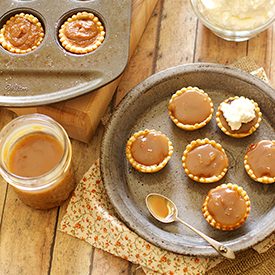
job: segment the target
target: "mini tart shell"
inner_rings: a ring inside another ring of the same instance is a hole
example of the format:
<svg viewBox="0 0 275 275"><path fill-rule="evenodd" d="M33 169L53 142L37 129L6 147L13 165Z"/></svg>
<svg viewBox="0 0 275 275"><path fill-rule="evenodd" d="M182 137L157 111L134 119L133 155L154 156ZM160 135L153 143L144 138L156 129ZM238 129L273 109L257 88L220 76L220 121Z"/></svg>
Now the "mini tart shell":
<svg viewBox="0 0 275 275"><path fill-rule="evenodd" d="M40 22L36 17L31 14L20 13L13 16L6 22L0 31L0 43L2 46L4 48L10 52L18 54L24 54L30 52L34 50L40 45L43 40L44 36L44 31L42 26ZM6 26L10 21L10 20L15 18L16 17L22 17L26 19L35 25L40 29L40 36L39 40L35 45L30 48L26 50L22 50L15 47L8 41L5 39L4 34Z"/></svg>
<svg viewBox="0 0 275 275"><path fill-rule="evenodd" d="M166 166L166 165L170 159L173 153L173 147L172 143L166 135L159 131L146 129L141 131L140 131L133 134L127 142L126 147L126 156L128 160L133 167L140 172L147 173L152 173L157 172ZM139 163L132 157L131 148L133 143L139 136L144 135L149 133L151 132L155 132L166 136L168 144L168 154L161 163L153 165L147 166Z"/></svg>
<svg viewBox="0 0 275 275"><path fill-rule="evenodd" d="M197 87L189 87L185 88L185 87L173 94L170 100L168 105L168 109L169 115L171 119L176 125L178 127L184 130L191 131L193 131L203 127L211 120L214 110L213 104L211 99L206 92L205 92ZM199 123L193 124L185 124L181 123L178 119L174 117L170 109L170 103L177 97L181 95L187 91L189 91L191 90L195 91L194 90L207 96L209 100L211 108L211 112L209 116L203 121Z"/></svg>
<svg viewBox="0 0 275 275"><path fill-rule="evenodd" d="M81 54L85 54L91 52L95 50L103 43L105 36L105 32L104 27L100 21L98 17L96 17L93 13L83 12L79 12L66 20L59 30L59 39L63 48L72 53ZM90 45L86 47L78 47L70 43L65 34L65 27L66 27L68 23L78 20L82 20L80 19L89 19L93 21L96 25L99 32L99 34L96 40Z"/></svg>
<svg viewBox="0 0 275 275"><path fill-rule="evenodd" d="M218 127L227 135L236 138L242 138L250 135L257 130L262 119L262 114L259 107L257 103L251 99L249 100L254 104L255 108L255 112L258 116L258 120L256 124L250 128L250 130L246 133L232 133L227 130L223 125L220 119L220 117L222 114L221 108L221 104L220 104L216 113L216 120ZM239 96L234 96L236 97L231 97L227 99L224 101L223 102L227 103L228 101L232 101L239 98Z"/></svg>
<svg viewBox="0 0 275 275"><path fill-rule="evenodd" d="M237 191L240 195L245 201L247 207L245 216L243 217L241 221L240 221L234 225L224 225L216 221L211 215L208 210L208 206L209 196L206 197L202 207L202 212L204 217L209 224L213 227L220 230L226 231L230 231L236 229L241 226L245 222L248 217L250 212L251 206L250 200L245 190L241 187L236 184L229 183L227 184L223 184L213 189L218 189L226 187L231 189Z"/></svg>
<svg viewBox="0 0 275 275"><path fill-rule="evenodd" d="M256 177L253 171L248 162L248 158L247 153L244 158L244 166L247 173L250 177L252 179L257 182L259 182L264 184L268 184L275 183L275 177L266 177L268 176L260 177L261 178ZM272 142L275 146L275 140L272 140Z"/></svg>
<svg viewBox="0 0 275 275"><path fill-rule="evenodd" d="M216 182L222 179L225 175L228 169L228 166L224 168L220 175L210 177L206 178L207 177L201 177L191 174L189 170L186 165L186 158L189 152L193 150L195 148L201 145L210 144L217 149L222 152L226 155L225 151L220 144L214 141L215 140L210 140L206 138L204 139L198 139L193 141L189 144L187 145L185 150L183 154L182 160L182 164L186 174L187 174L188 177L197 182L204 183L211 183Z"/></svg>

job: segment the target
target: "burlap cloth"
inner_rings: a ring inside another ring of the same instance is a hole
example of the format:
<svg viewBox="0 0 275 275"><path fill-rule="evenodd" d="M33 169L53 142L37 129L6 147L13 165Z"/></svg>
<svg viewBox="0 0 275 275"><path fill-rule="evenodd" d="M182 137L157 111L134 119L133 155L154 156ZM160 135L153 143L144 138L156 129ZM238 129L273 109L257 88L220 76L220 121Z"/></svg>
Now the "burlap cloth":
<svg viewBox="0 0 275 275"><path fill-rule="evenodd" d="M86 241L95 247L99 248L137 264L141 266L146 274L218 274L234 275L241 274L263 274L267 275L275 274L275 232L259 244L243 252L237 253L237 259L233 261L225 260L222 258L207 258L193 257L175 254L156 247L142 239L129 229L118 219L105 191L100 175L99 164L97 161L83 177L76 189L67 208L67 212L63 218L59 230L68 234ZM265 81L268 81L265 71L257 66L254 61L248 58L243 58L232 65L232 66L256 75Z"/></svg>

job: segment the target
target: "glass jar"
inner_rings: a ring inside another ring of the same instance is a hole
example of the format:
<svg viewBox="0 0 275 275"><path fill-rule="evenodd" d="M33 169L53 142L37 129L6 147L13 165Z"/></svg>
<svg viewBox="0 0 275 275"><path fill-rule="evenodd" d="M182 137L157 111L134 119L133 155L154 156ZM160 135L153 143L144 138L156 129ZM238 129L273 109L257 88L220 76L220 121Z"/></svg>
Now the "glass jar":
<svg viewBox="0 0 275 275"><path fill-rule="evenodd" d="M75 187L74 174L72 164L72 150L70 141L67 134L61 125L46 115L36 114L31 114L18 117L6 125L0 132L0 172L2 176L14 189L20 199L27 205L37 209L49 209L61 205L68 197ZM32 134L45 134L55 138L62 147L60 161L49 171L38 176L30 177L19 176L11 172L8 163L10 160L12 150L16 148L15 145Z"/></svg>
<svg viewBox="0 0 275 275"><path fill-rule="evenodd" d="M218 36L226 40L239 42L247 40L268 28L275 20L275 0L242 0L244 1L236 0L190 0L194 11L204 25L212 31Z"/></svg>

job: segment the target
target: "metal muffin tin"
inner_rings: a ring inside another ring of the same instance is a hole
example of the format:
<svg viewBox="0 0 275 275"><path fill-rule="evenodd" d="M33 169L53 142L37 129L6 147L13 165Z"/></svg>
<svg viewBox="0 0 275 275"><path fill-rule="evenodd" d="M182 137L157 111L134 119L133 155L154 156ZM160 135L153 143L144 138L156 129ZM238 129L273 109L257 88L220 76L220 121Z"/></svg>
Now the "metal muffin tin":
<svg viewBox="0 0 275 275"><path fill-rule="evenodd" d="M0 7L0 29L10 17L21 12L30 13L37 17L43 25L45 36L40 46L32 52L25 54L15 54L11 53L0 46L0 105L5 106L32 106L57 102L79 96L103 86L118 77L123 71L127 63L129 50L131 7L131 0L121 0L117 1L103 0L61 0L57 1L53 0L1 0ZM86 54L79 55L68 52L60 45L58 37L58 32L61 25L71 16L80 11L85 11L94 13L104 25L106 33L105 39L102 45L93 52Z"/></svg>

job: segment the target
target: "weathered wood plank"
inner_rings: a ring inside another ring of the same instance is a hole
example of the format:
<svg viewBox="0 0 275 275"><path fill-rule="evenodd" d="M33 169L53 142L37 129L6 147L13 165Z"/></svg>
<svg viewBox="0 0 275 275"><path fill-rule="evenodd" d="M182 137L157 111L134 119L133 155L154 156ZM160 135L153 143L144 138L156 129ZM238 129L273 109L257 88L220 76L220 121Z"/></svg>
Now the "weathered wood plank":
<svg viewBox="0 0 275 275"><path fill-rule="evenodd" d="M161 0L157 5L153 15L150 20L137 48L123 76L117 91L116 96L114 101L114 105L117 105L121 100L129 91L133 87L144 79L152 74L155 60L155 52L158 33L158 27L162 4ZM95 249L94 253L92 275L111 274L109 275L118 274L126 274L130 273L131 268L132 264L120 258L111 255L107 253L97 249Z"/></svg>
<svg viewBox="0 0 275 275"><path fill-rule="evenodd" d="M149 22L137 48L130 61L123 76L117 90L114 105L116 106L127 93L135 86L146 78L152 74L154 63L156 50L156 46L158 31L158 27L160 16L161 11L162 1L159 1Z"/></svg>
<svg viewBox="0 0 275 275"><path fill-rule="evenodd" d="M128 274L129 268L129 262L120 258L114 256L104 251L100 250L97 249L93 259L92 275L103 275L101 274L108 275L116 275L114 274L124 275Z"/></svg>
<svg viewBox="0 0 275 275"><path fill-rule="evenodd" d="M51 267L51 274L66 275L70 270L70 274L106 274L105 271L102 273L102 266L106 267L106 272L108 272L107 266L112 266L110 272L115 272L110 274L120 274L121 270L125 270L127 274L130 264L126 261L106 253L102 253L100 250L94 249L88 244L68 236L60 232L56 232L56 236L54 250ZM146 63L148 66L140 66L144 58L144 54L148 51L152 52L154 46L148 50L148 40L152 39L153 43L155 40L152 36L152 31L156 23L159 12L159 8L158 8L148 25L135 55L131 60L120 84L118 95L115 100L119 101L128 90L135 85L136 77L149 76L152 71L147 68L152 68L152 64ZM91 142L87 145L74 142L74 159L78 160L76 165L77 169L77 180L79 180L92 164L99 156L100 143L102 136L102 129L97 131ZM139 16L143 16L140 20L146 20L151 12L150 5L145 5L143 0L134 2L135 6L134 9L136 11L138 7L144 9L144 13L139 11ZM60 223L66 209L66 204L60 208L59 223ZM100 264L94 267L93 263L97 263L99 260ZM146 25L146 22L141 23Z"/></svg>
<svg viewBox="0 0 275 275"><path fill-rule="evenodd" d="M247 46L247 42L243 42L239 43L226 41L218 37L200 23L199 22L197 37L194 62L207 62L225 64L230 64L234 62L238 59L242 57L246 56Z"/></svg>
<svg viewBox="0 0 275 275"><path fill-rule="evenodd" d="M8 190L2 222L0 238L0 269L3 274L16 274L25 275L34 274L47 274L51 250L51 246L55 229L56 215L57 209L50 211L40 211L34 210L24 205L18 198L13 189L9 187Z"/></svg>
<svg viewBox="0 0 275 275"><path fill-rule="evenodd" d="M56 231L55 241L52 258L50 259L51 263L51 268L50 273L59 275L66 274L90 274L91 264L94 249L92 246L85 242L67 235L61 232ZM100 146L99 146L103 133L103 128L101 125L97 130L91 142L88 144L81 143L77 141L72 141L74 158L74 162L76 181L79 182L82 177L99 156L100 150ZM66 211L68 202L60 207L58 226Z"/></svg>
<svg viewBox="0 0 275 275"><path fill-rule="evenodd" d="M169 67L187 63L193 62L193 53L195 42L197 22L197 18L193 12L190 4L188 0L165 0L163 8L162 17L160 29L160 33L158 49L158 54L156 66L156 71L159 71Z"/></svg>
<svg viewBox="0 0 275 275"><path fill-rule="evenodd" d="M258 65L264 68L269 78L270 82L271 85L275 86L275 67L274 69L275 61L274 59L275 55L275 45L274 41L275 33L275 26L271 27L266 31L260 34L248 42L248 56L251 56L255 61Z"/></svg>
<svg viewBox="0 0 275 275"><path fill-rule="evenodd" d="M0 181L0 235L1 233L1 228L2 218L4 207L6 195L7 189L7 184L3 179L1 176Z"/></svg>
<svg viewBox="0 0 275 275"><path fill-rule="evenodd" d="M2 177L0 177L0 233L1 231L1 226L2 216L4 208L5 201L7 189L7 183L4 181ZM14 114L7 110L2 108L0 108L0 129L2 129L14 116Z"/></svg>

